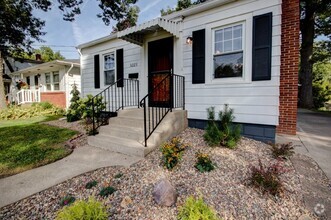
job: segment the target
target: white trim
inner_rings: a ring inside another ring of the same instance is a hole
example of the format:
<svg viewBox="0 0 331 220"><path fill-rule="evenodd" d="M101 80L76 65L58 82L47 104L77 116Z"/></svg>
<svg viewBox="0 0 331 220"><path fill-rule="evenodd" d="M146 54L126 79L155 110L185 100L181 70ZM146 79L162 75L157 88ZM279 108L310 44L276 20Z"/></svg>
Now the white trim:
<svg viewBox="0 0 331 220"><path fill-rule="evenodd" d="M249 55L252 51L251 39L252 27L252 14L247 14L238 16L226 19L206 25L206 42L212 42L206 45L206 69L205 84L224 84L235 83L233 84L242 83L251 83L251 58ZM217 78L214 78L214 64L213 60L214 52L214 37L215 30L238 25L238 24L242 24L242 39L243 61L243 72L242 77Z"/></svg>

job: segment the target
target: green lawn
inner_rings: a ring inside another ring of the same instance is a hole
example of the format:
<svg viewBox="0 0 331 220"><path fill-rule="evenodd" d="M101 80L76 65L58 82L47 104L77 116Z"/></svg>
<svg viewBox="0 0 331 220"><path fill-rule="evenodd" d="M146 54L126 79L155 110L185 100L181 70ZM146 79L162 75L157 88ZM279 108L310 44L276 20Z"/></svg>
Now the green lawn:
<svg viewBox="0 0 331 220"><path fill-rule="evenodd" d="M22 125L27 125L36 123L41 122L55 120L60 118L64 116L60 115L61 116L56 115L52 115L50 116L39 116L27 119L23 119L9 120L0 120L0 128L4 127L8 127Z"/></svg>
<svg viewBox="0 0 331 220"><path fill-rule="evenodd" d="M38 122L52 119L50 118L44 118L38 117L34 118L22 120L0 121L0 178L18 173L36 167L50 163L62 158L70 154L71 150L65 147L63 143L79 132L66 129L40 124Z"/></svg>

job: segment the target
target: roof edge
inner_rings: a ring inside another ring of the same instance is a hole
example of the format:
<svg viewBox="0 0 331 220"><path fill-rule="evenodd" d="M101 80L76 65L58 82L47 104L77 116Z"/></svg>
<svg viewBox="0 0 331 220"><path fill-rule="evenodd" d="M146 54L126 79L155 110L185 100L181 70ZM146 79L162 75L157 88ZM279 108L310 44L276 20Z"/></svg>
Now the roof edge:
<svg viewBox="0 0 331 220"><path fill-rule="evenodd" d="M80 64L78 63L71 62L60 60L53 60L55 61L48 62L33 66L23 69L20 70L15 72L9 73L9 75L23 74L27 72L27 71L31 71L35 69L53 64L57 64L65 66L67 65L70 66L72 65L76 67L80 67Z"/></svg>
<svg viewBox="0 0 331 220"><path fill-rule="evenodd" d="M79 45L75 48L80 49L87 48L98 44L103 43L109 40L116 39L117 37L117 33L113 33L104 37L99 38L85 43Z"/></svg>
<svg viewBox="0 0 331 220"><path fill-rule="evenodd" d="M184 16L185 17L193 15L219 6L227 4L233 2L238 1L240 0L211 0L200 4L191 6L191 7L177 11L167 15L161 17L169 20Z"/></svg>

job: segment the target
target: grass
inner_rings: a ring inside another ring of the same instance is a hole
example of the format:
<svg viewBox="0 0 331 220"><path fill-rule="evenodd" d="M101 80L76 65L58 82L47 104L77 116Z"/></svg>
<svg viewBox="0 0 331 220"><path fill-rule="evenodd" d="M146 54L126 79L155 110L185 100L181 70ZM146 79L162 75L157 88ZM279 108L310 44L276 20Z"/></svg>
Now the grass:
<svg viewBox="0 0 331 220"><path fill-rule="evenodd" d="M0 130L0 178L22 172L26 170L50 163L60 159L71 153L71 150L65 147L63 143L79 132L67 129L50 126L37 123L39 122L58 118L59 117L36 117L31 119L19 120L1 121Z"/></svg>
<svg viewBox="0 0 331 220"><path fill-rule="evenodd" d="M39 116L27 119L23 119L9 120L0 120L0 128L7 127L23 125L35 124L36 123L48 121L56 120L64 116L60 115L51 115L49 116Z"/></svg>

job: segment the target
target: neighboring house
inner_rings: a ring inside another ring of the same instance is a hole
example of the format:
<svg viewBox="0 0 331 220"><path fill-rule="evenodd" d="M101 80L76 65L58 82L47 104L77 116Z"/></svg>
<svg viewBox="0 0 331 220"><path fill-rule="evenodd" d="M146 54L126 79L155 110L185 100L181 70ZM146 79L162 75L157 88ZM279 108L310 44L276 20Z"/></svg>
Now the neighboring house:
<svg viewBox="0 0 331 220"><path fill-rule="evenodd" d="M4 80L5 94L8 101L10 100L8 100L10 93L10 89L12 81L10 75L12 73L16 71L30 67L36 65L43 63L41 60L37 60L37 58L36 56L36 60L34 60L19 58L7 57L4 59L3 68L3 76Z"/></svg>
<svg viewBox="0 0 331 220"><path fill-rule="evenodd" d="M206 109L211 106L215 106L217 111L222 110L225 104L234 109L235 122L242 124L243 130L243 135L263 141L275 141L275 132L290 134L296 134L296 123L299 47L299 0L212 0L144 23L90 42L77 46L81 56L82 96L89 94L97 95L120 78L137 78L139 82L139 98L142 98L170 72L185 77L185 108L187 112L189 127L205 128L207 120L207 114ZM171 92L168 87L163 92Z"/></svg>
<svg viewBox="0 0 331 220"><path fill-rule="evenodd" d="M47 101L63 108L68 108L70 104L72 85L76 84L80 92L80 67L79 60L56 60L30 67L11 73L12 83L12 94L18 104Z"/></svg>

